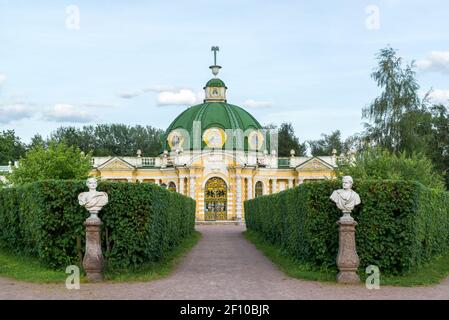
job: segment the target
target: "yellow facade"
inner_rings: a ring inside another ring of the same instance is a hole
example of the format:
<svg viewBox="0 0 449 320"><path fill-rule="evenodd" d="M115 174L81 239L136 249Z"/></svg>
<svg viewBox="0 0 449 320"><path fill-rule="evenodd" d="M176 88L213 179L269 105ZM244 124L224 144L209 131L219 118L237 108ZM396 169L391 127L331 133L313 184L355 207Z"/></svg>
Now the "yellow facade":
<svg viewBox="0 0 449 320"><path fill-rule="evenodd" d="M186 108L168 127L163 143L164 152L157 157L152 158L140 157L141 152L136 150L138 157L108 157L94 158L92 175L108 180L148 183L154 183L196 199L196 221L218 220L242 221L244 217L244 201L260 195L273 194L311 180L332 179L337 160L336 153L325 157L295 157L292 149L290 158L277 158L277 133L269 136L266 131L255 118L242 108L228 103L226 97L227 87L221 79L215 78L222 67L214 64L210 68L215 77L206 83L204 103Z"/></svg>
<svg viewBox="0 0 449 320"><path fill-rule="evenodd" d="M282 166L276 165L280 162L278 158L271 155L258 155L256 162L246 161L245 155L237 155L220 150L221 151L203 151L199 154L188 153L184 154L162 155L154 158L132 157L94 157L92 176L96 176L103 180L122 181L134 183L154 183L193 198L197 201L196 214L197 221L205 221L205 212L210 212L218 209L221 213L225 206L225 220L238 221L244 220L244 210L243 201L256 197L256 192L263 195L276 193L296 186L307 181L329 179L333 178L336 164L336 156L320 157L291 157L282 159ZM209 207L205 209L205 195L214 196L213 191L207 189L207 183L213 178L219 178L223 180L226 186L226 192L221 192L220 199L225 198L224 203L207 202ZM216 215L222 220L223 215ZM209 220L211 215L207 215Z"/></svg>

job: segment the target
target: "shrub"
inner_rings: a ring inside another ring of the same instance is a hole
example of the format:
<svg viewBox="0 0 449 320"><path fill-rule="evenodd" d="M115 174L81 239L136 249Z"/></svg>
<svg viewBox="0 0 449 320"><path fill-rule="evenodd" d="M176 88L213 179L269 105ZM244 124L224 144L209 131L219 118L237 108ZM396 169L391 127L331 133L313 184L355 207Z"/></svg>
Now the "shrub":
<svg viewBox="0 0 449 320"><path fill-rule="evenodd" d="M108 267L113 268L129 268L136 267L146 262L156 261L162 258L194 230L195 210L195 201L177 193L170 192L152 184L140 184L101 182L97 190L108 192L109 202L99 214L103 222L102 231L102 245ZM87 191L83 181L69 181L48 180L0 190L0 246L21 254L35 256L52 268L63 268L71 264L80 264L80 256L85 252L85 229L83 224L89 213L78 204L77 196L80 192Z"/></svg>
<svg viewBox="0 0 449 320"><path fill-rule="evenodd" d="M351 176L355 179L365 180L368 179L383 179L398 180L417 181L430 188L445 190L444 176L437 172L431 160L422 154L410 154L404 153L395 154L377 147L366 150L357 154L354 162L345 161L341 161L337 169L337 175L341 177L347 175Z"/></svg>
<svg viewBox="0 0 449 320"><path fill-rule="evenodd" d="M51 179L60 179L64 180L71 179L86 179L91 169L91 156L83 154L79 148L67 146L64 142L58 143L52 141L47 148L41 146L37 146L27 152L24 158L20 158L19 167L14 169L11 173L7 175L7 179L11 182L16 185Z"/></svg>
<svg viewBox="0 0 449 320"><path fill-rule="evenodd" d="M432 258L449 250L449 193L424 187L421 183L409 181L355 181L354 190L359 193L362 203L356 207L352 215L358 223L356 230L356 239L357 251L360 258L360 271L364 270L369 265L377 265L384 274L402 274L407 271L416 269ZM342 214L329 198L333 190L341 188L339 181L326 181L323 182L306 183L295 188L273 195L260 197L245 202L245 216L247 228L257 232L270 242L281 247L287 254L295 258L298 262L318 268L336 269L336 259L338 251L338 226L336 222Z"/></svg>

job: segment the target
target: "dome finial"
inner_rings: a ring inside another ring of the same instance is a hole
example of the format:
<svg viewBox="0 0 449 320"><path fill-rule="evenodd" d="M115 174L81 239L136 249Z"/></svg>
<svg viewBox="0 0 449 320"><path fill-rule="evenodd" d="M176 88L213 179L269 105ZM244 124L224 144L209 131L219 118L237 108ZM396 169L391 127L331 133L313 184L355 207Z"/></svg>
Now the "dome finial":
<svg viewBox="0 0 449 320"><path fill-rule="evenodd" d="M213 65L209 67L212 71L213 75L216 76L218 75L219 71L221 68L221 66L217 65L216 61L217 51L219 51L219 47L217 46L212 46L210 50L214 52L214 65Z"/></svg>

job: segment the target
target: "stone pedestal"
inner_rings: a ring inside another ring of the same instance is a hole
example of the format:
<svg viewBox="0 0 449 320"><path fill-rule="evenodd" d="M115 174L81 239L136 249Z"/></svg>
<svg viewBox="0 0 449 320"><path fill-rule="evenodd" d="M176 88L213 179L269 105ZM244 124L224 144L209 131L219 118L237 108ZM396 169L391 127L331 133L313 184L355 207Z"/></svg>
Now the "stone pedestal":
<svg viewBox="0 0 449 320"><path fill-rule="evenodd" d="M337 223L339 226L339 249L337 259L337 265L340 271L337 277L337 282L345 284L355 284L360 283L360 279L357 273L357 269L359 265L359 258L356 251L355 234L355 227L357 223L353 218L345 214Z"/></svg>
<svg viewBox="0 0 449 320"><path fill-rule="evenodd" d="M104 259L102 254L100 230L102 223L100 219L91 216L86 220L84 224L86 228L86 250L85 255L83 261L83 267L87 274L88 281L103 281L103 273Z"/></svg>

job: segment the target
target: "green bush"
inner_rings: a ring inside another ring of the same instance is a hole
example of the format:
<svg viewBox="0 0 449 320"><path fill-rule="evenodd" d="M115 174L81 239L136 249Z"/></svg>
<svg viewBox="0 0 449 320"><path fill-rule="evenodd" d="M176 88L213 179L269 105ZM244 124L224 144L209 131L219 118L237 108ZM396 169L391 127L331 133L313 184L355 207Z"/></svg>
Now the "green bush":
<svg viewBox="0 0 449 320"><path fill-rule="evenodd" d="M404 152L396 154L377 147L375 148L370 148L362 152L356 154L354 161L347 159L340 160L336 171L338 176L342 177L347 175L351 176L355 179L363 180L372 179L379 179L417 181L421 183L425 186L434 189L445 190L445 183L443 175L437 171L432 161L423 154L416 153L410 154Z"/></svg>
<svg viewBox="0 0 449 320"><path fill-rule="evenodd" d="M109 202L99 214L103 222L102 231L102 245L108 267L112 269L137 267L143 263L160 260L194 230L195 212L195 201L186 197L151 184L142 184L101 182L97 190L108 192ZM0 190L0 246L16 253L34 256L52 268L63 268L71 264L80 264L80 257L84 254L85 244L85 230L83 224L88 215L87 211L78 204L77 195L87 190L84 182L76 181L48 180Z"/></svg>
<svg viewBox="0 0 449 320"><path fill-rule="evenodd" d="M427 188L418 182L385 180L361 181L355 180L354 189L358 193L363 201L352 214L358 223L356 230L356 239L357 251L360 258L360 272L370 265L377 265L384 274L398 274L417 269L433 257L449 250L449 193ZM338 251L338 226L336 222L342 214L329 198L333 190L341 188L339 181L326 181L323 182L306 183L295 188L273 195L260 197L245 202L245 218L248 229L255 231L272 243L280 247L297 261L317 268L336 269L336 258Z"/></svg>
<svg viewBox="0 0 449 320"><path fill-rule="evenodd" d="M7 180L15 185L20 185L39 181L43 181L51 179L59 179L64 180L75 179L82 180L87 178L92 166L90 154L86 155L82 153L80 149L74 146L70 147L63 142L59 143L52 141L47 147L37 146L31 149L26 153L25 157L20 159L19 167L13 169L12 173L7 175Z"/></svg>

